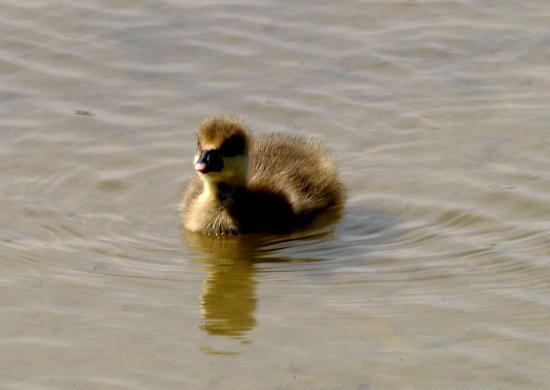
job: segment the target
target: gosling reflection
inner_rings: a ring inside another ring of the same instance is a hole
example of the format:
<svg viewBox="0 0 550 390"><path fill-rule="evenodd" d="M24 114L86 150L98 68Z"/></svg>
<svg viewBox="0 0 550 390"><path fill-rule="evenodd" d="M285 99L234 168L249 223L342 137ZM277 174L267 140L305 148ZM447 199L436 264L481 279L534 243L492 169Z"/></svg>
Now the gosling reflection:
<svg viewBox="0 0 550 390"><path fill-rule="evenodd" d="M255 270L255 261L256 256L254 247L237 239L230 239L218 240L191 233L184 233L185 240L191 248L208 254L207 256L196 260L204 265L204 269L209 273L202 286L201 303L202 329L210 334L237 337L241 336L254 328L256 324L254 314L257 304Z"/></svg>
<svg viewBox="0 0 550 390"><path fill-rule="evenodd" d="M256 289L256 281L254 277L254 265L246 259L234 259L216 263L212 262L207 265L208 277L204 282L201 300L201 312L203 319L202 328L210 334L232 336L239 336L254 328L256 321L253 314L257 306Z"/></svg>
<svg viewBox="0 0 550 390"><path fill-rule="evenodd" d="M237 236L230 238L218 239L198 234L182 231L182 238L190 248L207 255L196 260L203 265L205 270L208 274L202 286L201 303L202 329L211 334L240 338L256 326L256 320L254 314L258 304L256 293L257 283L257 269L261 263L300 263L321 261L319 258L301 258L273 256L274 250L268 247L288 247L292 246L303 247L305 242L313 243L325 240L333 234L332 230L326 227L327 222L332 222L339 217L339 213L328 214L331 218L322 219L320 224L314 225L317 229L295 232L291 234L274 236L270 235L259 235Z"/></svg>

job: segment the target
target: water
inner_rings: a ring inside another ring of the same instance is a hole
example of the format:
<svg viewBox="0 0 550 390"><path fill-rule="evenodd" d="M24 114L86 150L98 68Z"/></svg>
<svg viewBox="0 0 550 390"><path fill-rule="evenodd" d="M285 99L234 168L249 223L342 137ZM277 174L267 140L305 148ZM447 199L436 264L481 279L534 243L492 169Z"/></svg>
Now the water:
<svg viewBox="0 0 550 390"><path fill-rule="evenodd" d="M3 203L0 209L0 388L5 389L147 389L216 388L239 389L542 388L550 386L550 173L550 110L550 8L546 1L359 1L355 2L233 1L224 2L128 1L20 2L0 1L0 195ZM276 130L315 137L332 148L348 190L348 203L339 223L284 237L261 236L246 242L231 240L218 244L186 236L180 229L177 207L186 177L191 177L195 127L202 117L223 113L241 116L257 134Z"/></svg>

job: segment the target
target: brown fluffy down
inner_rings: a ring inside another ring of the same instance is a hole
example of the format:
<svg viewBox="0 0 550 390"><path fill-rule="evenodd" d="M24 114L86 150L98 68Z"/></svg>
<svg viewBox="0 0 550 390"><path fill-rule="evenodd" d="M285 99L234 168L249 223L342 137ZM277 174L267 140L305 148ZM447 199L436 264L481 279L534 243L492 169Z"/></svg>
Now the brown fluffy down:
<svg viewBox="0 0 550 390"><path fill-rule="evenodd" d="M244 186L225 186L221 182L219 194L207 202L199 202L198 199L204 189L204 182L197 176L192 179L184 193L182 203L182 223L188 230L211 235L226 235L266 231L287 231L304 225L326 209L341 206L344 200L343 187L337 175L334 163L327 152L315 142L299 137L275 133L270 135L254 138L250 137L245 125L235 119L226 117L216 117L202 122L198 132L199 151L202 143L222 145L224 139L237 133L242 135L247 146L249 157L248 177Z"/></svg>

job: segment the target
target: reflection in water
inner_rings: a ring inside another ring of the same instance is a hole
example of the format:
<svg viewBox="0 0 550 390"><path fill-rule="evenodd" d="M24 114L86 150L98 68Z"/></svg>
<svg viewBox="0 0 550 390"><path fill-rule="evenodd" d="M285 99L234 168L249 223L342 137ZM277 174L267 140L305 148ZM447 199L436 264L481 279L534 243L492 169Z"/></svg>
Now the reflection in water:
<svg viewBox="0 0 550 390"><path fill-rule="evenodd" d="M238 337L254 328L256 322L254 316L257 302L256 293L255 266L255 257L254 248L243 241L235 238L225 239L215 239L192 233L184 232L184 241L192 248L208 255L197 260L204 265L208 275L203 284L201 298L202 329L211 334Z"/></svg>
<svg viewBox="0 0 550 390"><path fill-rule="evenodd" d="M210 334L230 336L238 338L255 327L256 323L254 312L257 306L256 287L257 283L256 274L258 264L268 262L278 263L285 262L310 262L321 261L317 258L294 258L273 256L274 249L269 248L288 241L298 242L325 239L331 236L332 231L326 228L321 229L340 217L340 210L335 210L317 221L307 232L298 232L288 235L250 235L219 239L183 231L183 238L189 247L208 255L197 260L203 264L208 275L203 284L201 299L202 328Z"/></svg>
<svg viewBox="0 0 550 390"><path fill-rule="evenodd" d="M231 336L238 336L250 330L255 326L256 322L253 314L257 304L256 291L256 281L254 277L254 263L245 258L225 259L211 259L207 265L208 276L203 285L201 300L201 313L203 317L202 328L211 334L215 334Z"/></svg>

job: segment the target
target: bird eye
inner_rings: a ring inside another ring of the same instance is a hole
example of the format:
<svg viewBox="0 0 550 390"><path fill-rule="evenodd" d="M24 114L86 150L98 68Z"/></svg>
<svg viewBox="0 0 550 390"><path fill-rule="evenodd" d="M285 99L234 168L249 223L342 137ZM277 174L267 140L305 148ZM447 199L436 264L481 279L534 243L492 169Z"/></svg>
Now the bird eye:
<svg viewBox="0 0 550 390"><path fill-rule="evenodd" d="M243 153L244 149L244 143L241 137L236 136L232 136L224 142L220 148L220 154L225 157L232 157Z"/></svg>

